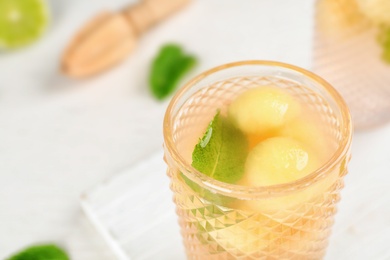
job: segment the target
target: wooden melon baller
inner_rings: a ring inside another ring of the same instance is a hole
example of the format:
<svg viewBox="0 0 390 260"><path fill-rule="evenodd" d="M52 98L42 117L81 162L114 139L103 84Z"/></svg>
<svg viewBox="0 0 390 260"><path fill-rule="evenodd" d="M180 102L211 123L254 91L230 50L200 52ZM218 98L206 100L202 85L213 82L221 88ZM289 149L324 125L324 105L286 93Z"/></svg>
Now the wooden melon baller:
<svg viewBox="0 0 390 260"><path fill-rule="evenodd" d="M71 77L85 77L93 75L103 71L118 63L128 56L135 46L138 37L145 31L188 3L191 0L141 0L141 2L126 8L119 12L104 12L98 15L83 27L75 36L69 44L64 53L61 63L61 69L63 73Z"/></svg>

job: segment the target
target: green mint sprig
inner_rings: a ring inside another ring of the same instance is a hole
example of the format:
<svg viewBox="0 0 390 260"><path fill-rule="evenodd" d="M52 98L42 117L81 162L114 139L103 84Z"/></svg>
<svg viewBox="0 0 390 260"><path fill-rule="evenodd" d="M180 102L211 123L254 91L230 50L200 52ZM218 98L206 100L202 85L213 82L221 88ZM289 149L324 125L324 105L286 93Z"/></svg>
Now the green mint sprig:
<svg viewBox="0 0 390 260"><path fill-rule="evenodd" d="M380 31L378 37L378 41L382 48L382 58L385 62L390 64L390 27L386 27L384 26L380 28Z"/></svg>
<svg viewBox="0 0 390 260"><path fill-rule="evenodd" d="M210 123L203 137L199 141L194 150L192 156L192 166L199 171L212 178L219 181L232 184L237 182L242 176L244 172L244 166L247 155L247 143L245 135L225 118L220 115L218 111L214 118Z"/></svg>
<svg viewBox="0 0 390 260"><path fill-rule="evenodd" d="M162 100L174 91L178 84L180 79L191 69L193 68L196 63L196 59L194 56L188 55L184 53L181 47L175 44L169 44L163 46L160 50L156 58L154 59L149 77L149 81L150 89L152 93L157 99Z"/></svg>
<svg viewBox="0 0 390 260"><path fill-rule="evenodd" d="M65 252L64 250L53 244L47 244L43 245L37 245L29 247L15 254L6 260L69 260L69 258Z"/></svg>
<svg viewBox="0 0 390 260"><path fill-rule="evenodd" d="M246 138L243 133L239 130L230 122L218 112L208 126L203 136L195 147L192 156L192 166L202 173L216 180L227 183L234 184L240 179L241 179L244 173L244 166L248 151L248 144ZM202 188L197 184L193 182L181 173L182 177L189 187L205 199L222 206L232 200L225 196L215 194Z"/></svg>

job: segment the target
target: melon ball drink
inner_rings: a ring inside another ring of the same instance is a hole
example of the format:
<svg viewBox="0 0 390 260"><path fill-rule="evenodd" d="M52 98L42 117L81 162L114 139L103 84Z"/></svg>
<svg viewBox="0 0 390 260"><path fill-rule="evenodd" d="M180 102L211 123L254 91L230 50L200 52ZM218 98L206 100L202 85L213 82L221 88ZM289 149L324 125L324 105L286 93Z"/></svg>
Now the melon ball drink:
<svg viewBox="0 0 390 260"><path fill-rule="evenodd" d="M340 92L345 99L351 111L354 125L356 129L365 129L381 125L390 121L390 4L390 0L317 0L315 7L315 26L313 42L313 71L326 79Z"/></svg>
<svg viewBox="0 0 390 260"><path fill-rule="evenodd" d="M169 105L164 121L165 157L186 252L188 259L320 259L324 257L344 176L350 156L351 130L350 115L344 102L337 92L326 82L314 74L294 66L276 62L262 61L247 61L224 65L203 73L191 81L178 92Z"/></svg>

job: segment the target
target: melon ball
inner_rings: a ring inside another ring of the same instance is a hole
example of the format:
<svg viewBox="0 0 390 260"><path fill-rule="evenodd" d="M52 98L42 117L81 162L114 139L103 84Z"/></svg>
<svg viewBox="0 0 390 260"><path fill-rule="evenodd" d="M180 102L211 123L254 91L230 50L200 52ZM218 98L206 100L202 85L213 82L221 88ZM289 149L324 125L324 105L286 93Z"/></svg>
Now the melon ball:
<svg viewBox="0 0 390 260"><path fill-rule="evenodd" d="M240 183L249 186L262 186L273 185L291 182L304 177L319 167L317 156L309 147L302 143L289 137L273 137L259 143L248 155L245 166L245 171L243 179Z"/></svg>
<svg viewBox="0 0 390 260"><path fill-rule="evenodd" d="M282 89L270 86L263 86L248 90L236 98L230 105L228 109L228 116L233 123L242 131L247 134L254 134L259 135L276 130L295 117L300 113L300 104L292 96Z"/></svg>
<svg viewBox="0 0 390 260"><path fill-rule="evenodd" d="M359 6L362 13L368 18L372 21L377 24L382 24L390 26L390 1L388 0L357 0L357 2Z"/></svg>
<svg viewBox="0 0 390 260"><path fill-rule="evenodd" d="M358 26L365 27L366 17L362 14L358 5L355 0L319 0L317 3L317 22L319 29L328 35L345 37L346 29L352 28L357 29L354 27Z"/></svg>
<svg viewBox="0 0 390 260"><path fill-rule="evenodd" d="M321 158L321 160L325 160L329 158L331 154L331 145L324 130L320 127L326 127L323 125L303 118L299 118L292 121L288 124L283 127L280 132L280 136L290 137L306 145L310 148L317 153L317 158Z"/></svg>

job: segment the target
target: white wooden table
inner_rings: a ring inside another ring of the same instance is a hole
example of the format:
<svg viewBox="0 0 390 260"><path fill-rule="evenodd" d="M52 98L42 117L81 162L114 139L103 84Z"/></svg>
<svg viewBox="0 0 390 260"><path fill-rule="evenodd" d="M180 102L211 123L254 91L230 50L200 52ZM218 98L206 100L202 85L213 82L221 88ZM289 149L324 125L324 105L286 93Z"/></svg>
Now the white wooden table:
<svg viewBox="0 0 390 260"><path fill-rule="evenodd" d="M53 241L64 245L75 259L85 259L104 260L115 259L84 218L79 205L79 196L81 192L94 186L121 169L126 168L161 148L162 138L162 119L166 104L154 101L148 91L146 81L150 60L161 45L167 42L178 42L200 58L199 65L191 76L211 67L231 61L250 59L269 59L283 61L310 69L312 26L313 0L246 0L245 2L232 0L197 0L182 12L149 32L140 41L137 51L120 66L109 72L89 80L77 81L66 79L57 73L59 56L65 44L80 24L104 7L117 8L125 4L126 0L63 1L52 0L53 20L47 35L38 43L28 48L13 53L0 53L0 259L30 243ZM356 134L353 147L353 157L328 255L327 259L390 259L388 244L390 237L390 125L367 133Z"/></svg>

